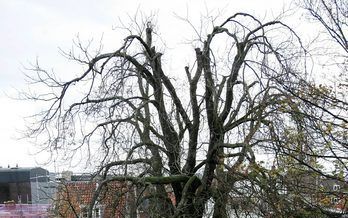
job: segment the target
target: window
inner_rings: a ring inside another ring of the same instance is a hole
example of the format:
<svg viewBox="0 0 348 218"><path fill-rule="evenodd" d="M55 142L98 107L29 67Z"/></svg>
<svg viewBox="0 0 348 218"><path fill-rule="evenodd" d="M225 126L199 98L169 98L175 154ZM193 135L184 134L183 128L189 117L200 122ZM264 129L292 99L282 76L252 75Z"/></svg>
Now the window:
<svg viewBox="0 0 348 218"><path fill-rule="evenodd" d="M92 214L92 218L100 218L103 216L101 215L102 213L100 205L96 205L93 210ZM88 217L88 213L89 207L87 206L82 206L81 209L81 218L86 218Z"/></svg>
<svg viewBox="0 0 348 218"><path fill-rule="evenodd" d="M83 218L87 218L88 216L88 211L87 207L83 207L81 211L81 217Z"/></svg>
<svg viewBox="0 0 348 218"><path fill-rule="evenodd" d="M100 208L98 207L94 209L94 217L96 218L100 218L101 217L100 212Z"/></svg>
<svg viewBox="0 0 348 218"><path fill-rule="evenodd" d="M335 184L334 186L333 184L333 191L337 191L340 190L340 185Z"/></svg>
<svg viewBox="0 0 348 218"><path fill-rule="evenodd" d="M338 204L339 202L339 198L335 197L332 197L331 199L331 203L334 204Z"/></svg>

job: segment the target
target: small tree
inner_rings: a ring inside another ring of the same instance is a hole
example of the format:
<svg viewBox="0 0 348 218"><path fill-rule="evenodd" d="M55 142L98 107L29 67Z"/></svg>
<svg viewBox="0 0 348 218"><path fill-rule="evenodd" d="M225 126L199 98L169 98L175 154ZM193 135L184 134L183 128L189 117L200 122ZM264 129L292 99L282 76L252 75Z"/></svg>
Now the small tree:
<svg viewBox="0 0 348 218"><path fill-rule="evenodd" d="M343 102L337 102L326 87L314 84L307 76L305 69L306 50L302 46L300 39L289 26L277 20L263 23L250 14L237 13L212 28L208 36L201 36L192 54L194 61L190 66L182 66L187 78L181 80L185 85L181 88L171 72L167 72L163 59L165 55L156 49L156 38L152 24L146 21L137 32L131 31L120 47L112 52L92 54L83 45L77 44L83 56L67 53L69 58L84 66L84 71L73 79L61 80L37 65L34 70L37 75L31 77L34 82L48 86L40 95L27 95L31 99L49 103L48 108L37 115L38 121L29 131L30 136L42 136L48 140L44 142L49 150L60 152L64 150L72 152L79 150L86 151L86 159L92 161L97 168L95 175L99 183L91 208L105 185L114 181L128 181L144 191L138 193L138 205L142 205L142 200L150 199L152 217L201 217L212 211L212 217L228 217L232 213L243 216L254 215L281 217L291 217L299 208L310 211L315 207L307 200L307 196L288 197L282 192L284 179L294 171L339 178L323 169L320 164L333 159L346 168L345 145L342 140L330 141L333 135L340 139L340 135L347 126L346 114L341 113ZM174 200L169 198L168 191L174 195Z"/></svg>

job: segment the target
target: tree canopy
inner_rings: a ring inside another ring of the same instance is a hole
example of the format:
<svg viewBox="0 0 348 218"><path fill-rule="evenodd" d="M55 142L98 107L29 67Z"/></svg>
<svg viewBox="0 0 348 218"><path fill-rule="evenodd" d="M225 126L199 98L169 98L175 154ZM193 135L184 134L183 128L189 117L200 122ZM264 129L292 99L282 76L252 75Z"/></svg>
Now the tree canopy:
<svg viewBox="0 0 348 218"><path fill-rule="evenodd" d="M212 28L206 36L201 36L190 54L182 53L181 56L191 56L194 61L188 65L182 65L182 71L187 78L175 78L176 72L170 72L164 60L166 53L157 49L158 38L150 21L138 24L141 28L136 31L131 29L120 46L109 53L91 53L87 48L77 43L81 55L64 53L72 60L83 66L84 71L67 80L45 70L38 65L33 69L36 74L30 77L33 81L47 86L39 95L26 95L30 99L47 102L48 107L37 115L37 125L32 125L27 135L46 139L43 143L45 149L56 152L69 151L69 159L81 149L85 152L86 160L91 161L96 168L93 173L99 184L92 206L98 201L98 195L103 186L113 181L126 181L140 189L147 190L148 196L136 196L140 199L149 199L153 209L150 217L200 217L204 216L219 217L239 216L302 217L307 213L327 214L326 205L318 202L319 188L312 185L321 177L345 183L347 171L347 102L328 86L316 84L307 71L306 63L311 54L293 29L279 20L264 22L247 13L236 13ZM346 50L347 42L340 31L325 24L325 20L318 19L327 28L330 35ZM173 193L175 201L170 201L168 191ZM315 16L319 11L312 7L314 11L309 11Z"/></svg>

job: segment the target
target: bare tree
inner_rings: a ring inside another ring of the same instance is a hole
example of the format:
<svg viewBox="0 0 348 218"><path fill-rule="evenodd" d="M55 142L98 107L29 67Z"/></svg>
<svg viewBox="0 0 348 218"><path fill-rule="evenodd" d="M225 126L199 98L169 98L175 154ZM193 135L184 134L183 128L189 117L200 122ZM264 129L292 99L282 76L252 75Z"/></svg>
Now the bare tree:
<svg viewBox="0 0 348 218"><path fill-rule="evenodd" d="M48 108L37 115L37 125L32 125L28 134L35 137L40 136L48 140L43 142L49 150L60 152L65 149L74 153L79 150L86 151L86 159L96 164L99 184L92 201L91 208L105 186L115 181L126 181L144 189L138 193L138 206L144 199L150 199L152 217L201 217L210 212L212 217L251 216L291 217L299 214L300 209L308 212L321 206L309 201L303 190L286 195L281 190L297 187L291 177L305 174L343 180L339 175L327 170L322 164L334 161L339 165L337 169L347 170L346 142L343 134L347 127L347 113L340 113L344 108L343 103L335 100L326 87L316 85L307 77L305 63L307 53L303 47L300 39L290 27L278 20L263 23L250 14L238 13L229 17L219 25L214 26L208 36L202 36L199 43L192 53L194 60L191 66L183 66L183 71L186 75L185 86L181 88L171 72L167 72L162 60L165 55L156 49L156 36L153 25L148 21L138 25L137 31L131 31L120 47L112 52L91 54L87 48L77 43L82 55L67 53L68 58L84 66L84 72L69 80L59 80L56 75L48 72L37 65L34 70L37 75L30 78L36 83L43 84L48 87L39 95L26 95L30 99L49 103Z"/></svg>
<svg viewBox="0 0 348 218"><path fill-rule="evenodd" d="M310 15L309 18L319 24L325 31L323 35L325 39L332 43L332 48L335 52L330 52L334 63L333 65L340 68L343 71L340 74L341 79L338 85L343 91L343 98L347 101L345 94L347 90L348 84L347 74L346 74L348 67L348 40L347 36L348 32L348 2L343 0L307 0L299 3L308 13ZM323 49L327 48L331 46L321 46L319 53L323 53Z"/></svg>
<svg viewBox="0 0 348 218"><path fill-rule="evenodd" d="M329 35L331 39L335 41L347 54L348 52L348 43L346 35L347 35L348 21L348 3L343 0L307 0L303 2L302 6L308 11L312 18L319 22L325 29Z"/></svg>

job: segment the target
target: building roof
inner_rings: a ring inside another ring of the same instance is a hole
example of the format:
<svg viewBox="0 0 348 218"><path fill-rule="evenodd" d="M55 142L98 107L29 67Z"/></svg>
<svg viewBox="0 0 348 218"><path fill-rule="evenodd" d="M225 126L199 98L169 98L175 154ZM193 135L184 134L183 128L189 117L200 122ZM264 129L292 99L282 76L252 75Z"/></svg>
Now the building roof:
<svg viewBox="0 0 348 218"><path fill-rule="evenodd" d="M29 172L33 170L34 169L44 169L40 167L10 167L6 168L0 167L0 173L5 172L15 172L13 171L20 172L18 171L23 172Z"/></svg>
<svg viewBox="0 0 348 218"><path fill-rule="evenodd" d="M40 180L38 181L47 181L49 176L49 172L46 170L40 167L14 167L12 168L0 168L0 183L22 182L27 182Z"/></svg>

